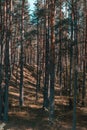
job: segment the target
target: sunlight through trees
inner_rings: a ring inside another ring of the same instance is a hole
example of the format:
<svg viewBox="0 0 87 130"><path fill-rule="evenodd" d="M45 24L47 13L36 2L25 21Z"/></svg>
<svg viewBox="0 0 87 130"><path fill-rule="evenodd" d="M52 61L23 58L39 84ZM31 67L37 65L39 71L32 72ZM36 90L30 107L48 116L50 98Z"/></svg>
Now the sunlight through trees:
<svg viewBox="0 0 87 130"><path fill-rule="evenodd" d="M9 114L12 108L19 107L21 111L25 106L29 109L31 107L32 109L35 105L35 108L39 107L41 111L41 114L46 115L50 126L55 124L55 120L59 120L63 121L64 118L60 119L60 116L63 115L67 118L67 113L70 112L72 117L71 122L71 129L76 130L78 126L78 109L87 108L87 0L68 0L70 1L64 0L36 0L32 2L28 0L0 0L0 120L8 122L9 118ZM60 124L62 128L62 123L60 123Z"/></svg>

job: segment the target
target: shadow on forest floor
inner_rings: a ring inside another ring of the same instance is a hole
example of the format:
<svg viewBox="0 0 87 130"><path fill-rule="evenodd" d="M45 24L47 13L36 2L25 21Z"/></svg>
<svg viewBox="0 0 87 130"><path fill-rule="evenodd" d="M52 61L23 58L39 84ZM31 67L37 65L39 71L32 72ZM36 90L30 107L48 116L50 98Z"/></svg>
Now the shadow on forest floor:
<svg viewBox="0 0 87 130"><path fill-rule="evenodd" d="M9 119L4 128L4 130L71 130L72 128L72 120L73 110L70 111L68 107L68 101L66 96L58 96L58 92L55 93L55 118L53 124L50 124L50 123L48 119L49 115L48 111L44 111L42 108L42 104L43 100L42 89L39 93L38 91L38 100L36 100L36 77L32 74L36 75L35 73L36 69L31 66L26 65L24 69L24 106L22 107L19 106L19 76L16 81L16 74L15 74L12 76L9 88L9 101L11 104L11 106L9 110ZM84 108L77 108L77 130L87 130L87 107L84 111ZM56 88L56 90L60 91L60 89ZM13 72L16 73L16 70ZM17 84L16 82L17 80Z"/></svg>
<svg viewBox="0 0 87 130"><path fill-rule="evenodd" d="M7 124L4 129L5 130L9 129L14 130L71 130L72 122L72 111L69 112L67 111L66 115L62 115L60 116L62 117L58 116L58 111L55 112L55 114L57 114L53 124L50 124L48 119L48 115L49 115L47 111L44 112L42 108L35 108L27 107L25 106L20 108L19 106L16 106L10 109L12 110L9 113L9 120ZM79 115L77 116L79 119L77 125L77 130L87 130L87 125L86 120L87 122L87 117L85 114L84 116L79 114L79 112L82 113L78 110L77 114Z"/></svg>

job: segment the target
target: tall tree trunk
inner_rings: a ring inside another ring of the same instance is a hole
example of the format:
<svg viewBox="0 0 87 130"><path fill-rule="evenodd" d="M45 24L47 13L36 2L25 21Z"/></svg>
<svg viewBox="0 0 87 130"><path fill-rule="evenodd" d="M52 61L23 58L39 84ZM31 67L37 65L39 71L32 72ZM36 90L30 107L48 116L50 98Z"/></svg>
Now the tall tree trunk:
<svg viewBox="0 0 87 130"><path fill-rule="evenodd" d="M77 32L78 34L77 30L78 32L77 27L77 1L76 1L73 6L74 12L74 36L75 46L74 50L75 48L75 59L74 60L75 64L74 75L75 73L74 78L75 76L74 83L74 101L73 114L73 125L72 130L76 130L76 121L77 123L76 118L77 120L76 111L76 105L77 95L78 81L78 37Z"/></svg>
<svg viewBox="0 0 87 130"><path fill-rule="evenodd" d="M1 55L2 49L2 15L1 4L1 0L0 1L0 118L1 120L2 107L2 95L1 97L2 93L2 90L1 92L2 89L1 90L2 79L2 53Z"/></svg>
<svg viewBox="0 0 87 130"><path fill-rule="evenodd" d="M6 10L8 10L10 6L10 0L9 2L5 2L5 17L6 21L5 25L6 33L6 37L5 52L5 56L4 60L5 68L5 88L3 88L4 90L3 95L5 92L4 102L3 100L4 104L4 116L3 117L4 121L7 121L8 119L8 91L10 76L10 69L9 54L9 47L10 33L10 28L9 21L10 23L10 18L9 14L7 14Z"/></svg>
<svg viewBox="0 0 87 130"><path fill-rule="evenodd" d="M22 8L21 21L21 49L20 62L20 106L24 105L23 104L23 41L24 33L23 30L24 32L23 28L24 30L23 26L24 14L24 8L25 0L22 0Z"/></svg>
<svg viewBox="0 0 87 130"><path fill-rule="evenodd" d="M61 0L60 1L60 21L59 34L59 42L60 40L59 47L59 82L61 88L62 86L62 21L61 23L62 19L62 12L61 7L62 5ZM60 94L61 96L61 91Z"/></svg>
<svg viewBox="0 0 87 130"><path fill-rule="evenodd" d="M85 23L86 28L85 33L85 39L84 37L85 41L84 50L84 54L83 67L83 81L82 94L82 105L84 106L85 105L85 101L83 100L85 100L86 92L86 63L87 53L87 49L86 51L87 47L87 11L86 7L87 9L86 5L87 5L86 1L84 1L84 6L85 10L84 11L85 15L84 13L85 17L85 21L86 25Z"/></svg>
<svg viewBox="0 0 87 130"><path fill-rule="evenodd" d="M44 99L43 106L44 108L48 108L49 105L48 92L49 78L49 15L50 14L46 13L45 20L45 32L46 34L45 39L46 37L45 41L46 45L45 43L45 78L43 92ZM47 0L46 1L45 6L46 4L46 9L48 12L49 8L49 1Z"/></svg>
<svg viewBox="0 0 87 130"><path fill-rule="evenodd" d="M69 103L69 108L72 109L73 105L72 98L71 100L72 94L72 78L73 72L72 74L73 69L72 71L73 58L73 45L72 47L73 41L73 30L74 32L73 28L74 30L73 25L73 8L71 11L70 17L69 15L71 22L70 20L71 26L71 38L70 51L70 79L69 86L70 84L69 95L69 101L70 105Z"/></svg>
<svg viewBox="0 0 87 130"><path fill-rule="evenodd" d="M50 22L51 34L51 41L50 56L50 94L49 101L50 105L49 103L49 110L50 108L49 113L49 120L52 121L54 117L54 90L55 76L55 34L54 30L55 18L55 0L51 0L51 19L50 20L51 24Z"/></svg>
<svg viewBox="0 0 87 130"><path fill-rule="evenodd" d="M39 75L38 77L39 73L39 30L38 21L38 17L37 20L37 77L36 90L36 101L38 98L38 94L39 88L38 83L39 85Z"/></svg>

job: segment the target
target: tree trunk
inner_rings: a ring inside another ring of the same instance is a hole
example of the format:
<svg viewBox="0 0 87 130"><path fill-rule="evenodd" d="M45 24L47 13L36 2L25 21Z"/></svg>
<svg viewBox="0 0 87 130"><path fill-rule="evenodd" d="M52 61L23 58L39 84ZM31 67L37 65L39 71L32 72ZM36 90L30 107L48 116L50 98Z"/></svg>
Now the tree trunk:
<svg viewBox="0 0 87 130"><path fill-rule="evenodd" d="M51 24L50 22L51 32L51 41L50 56L50 90L49 105L49 120L52 121L54 117L54 90L55 76L55 35L54 31L55 17L54 19L55 15L55 0L51 0L51 19L50 20Z"/></svg>
<svg viewBox="0 0 87 130"><path fill-rule="evenodd" d="M24 29L23 25L24 15L24 8L25 0L23 0L22 3L22 8L21 21L21 49L20 62L20 106L24 105L23 104L23 40L24 34L23 29Z"/></svg>
<svg viewBox="0 0 87 130"><path fill-rule="evenodd" d="M44 99L43 104L43 108L48 108L49 104L48 93L49 79L49 15L50 14L46 13L45 20L45 31L46 35L45 39L46 37L45 42L45 78L43 92ZM49 8L49 1L47 0L46 1L45 5L46 3L46 9L48 12Z"/></svg>
<svg viewBox="0 0 87 130"><path fill-rule="evenodd" d="M73 125L72 130L76 130L76 121L77 123L76 118L77 120L76 111L76 104L77 96L78 82L78 39L77 35L78 37L77 32L77 0L75 4L74 5L74 9L73 7L74 11L74 34L75 48L75 60L74 58L75 67L74 72L75 76L73 77L75 77L74 82L74 99L73 102L74 100L73 114Z"/></svg>

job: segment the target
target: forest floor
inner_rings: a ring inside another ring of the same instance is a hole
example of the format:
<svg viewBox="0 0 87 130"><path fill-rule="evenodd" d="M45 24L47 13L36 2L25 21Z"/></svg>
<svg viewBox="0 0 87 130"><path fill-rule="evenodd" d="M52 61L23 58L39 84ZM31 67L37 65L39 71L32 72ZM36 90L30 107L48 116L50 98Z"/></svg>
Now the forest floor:
<svg viewBox="0 0 87 130"><path fill-rule="evenodd" d="M68 108L67 103L68 105L68 100L66 96L59 96L59 91L60 91L58 86L56 86L55 95L55 116L53 124L50 124L49 121L49 115L48 111L43 111L42 106L43 98L42 89L42 87L38 93L38 100L36 100L36 70L30 66L26 65L24 69L24 103L22 107L19 106L19 69L16 68L18 67L15 67L15 70L11 78L9 89L9 99L10 105L8 121L7 123L0 122L0 130L72 130L72 120L73 110L70 111ZM83 107L77 107L77 130L87 130L87 106ZM16 77L17 75L17 79L16 81ZM17 72L17 70L18 71L18 75ZM2 127L4 128L1 128Z"/></svg>

